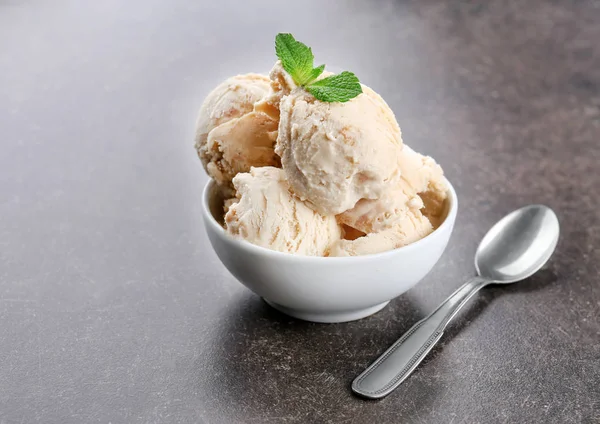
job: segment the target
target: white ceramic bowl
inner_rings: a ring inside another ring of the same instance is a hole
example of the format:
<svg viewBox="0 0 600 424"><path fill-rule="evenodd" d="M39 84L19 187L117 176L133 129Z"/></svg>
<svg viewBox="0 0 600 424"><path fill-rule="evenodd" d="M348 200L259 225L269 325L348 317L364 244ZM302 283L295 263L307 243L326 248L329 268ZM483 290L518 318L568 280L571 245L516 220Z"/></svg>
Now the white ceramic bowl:
<svg viewBox="0 0 600 424"><path fill-rule="evenodd" d="M430 271L439 259L448 243L456 219L458 204L454 188L448 183L449 193L444 221L434 232L422 239L404 247L382 253L352 257L322 257L300 256L270 250L229 236L219 222L222 217L222 201L212 180L206 184L203 195L203 214L205 227L214 250L227 269L243 284L275 308L288 315L308 321L330 323L356 320L373 314L385 307L389 301L413 287Z"/></svg>

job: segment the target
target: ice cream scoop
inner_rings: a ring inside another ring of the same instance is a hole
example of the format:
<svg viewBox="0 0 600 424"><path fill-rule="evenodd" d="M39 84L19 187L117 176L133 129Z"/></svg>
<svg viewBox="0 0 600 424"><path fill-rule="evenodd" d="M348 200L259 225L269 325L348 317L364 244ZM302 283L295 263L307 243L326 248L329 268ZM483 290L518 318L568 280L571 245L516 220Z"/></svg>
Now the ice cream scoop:
<svg viewBox="0 0 600 424"><path fill-rule="evenodd" d="M421 154L415 151L408 146L404 144L400 158L401 178L419 194L424 203L424 207L423 212L432 222L435 228L439 223L440 217L444 208L444 202L447 197L447 186L443 175L443 171L439 164L432 158Z"/></svg>
<svg viewBox="0 0 600 424"><path fill-rule="evenodd" d="M350 240L342 239L333 245L330 251L330 256L358 256L378 253L402 247L421 239L429 234L434 230L428 218L423 215L419 209L411 209L404 214L403 218L399 220L391 227L385 230L374 233L369 233L361 237Z"/></svg>
<svg viewBox="0 0 600 424"><path fill-rule="evenodd" d="M270 89L270 80L266 75L252 74L239 75L228 78L211 91L205 99L200 109L196 126L196 148L201 149L206 143L209 132L218 126L231 120L242 116L252 111L256 102L260 100L268 94Z"/></svg>
<svg viewBox="0 0 600 424"><path fill-rule="evenodd" d="M339 215L338 220L343 223L366 233L379 232L390 228L397 222L405 218L407 213L422 209L423 214L432 222L434 228L438 226L443 207L447 194L447 188L444 181L442 168L430 157L419 154L404 143L399 157L400 179L377 199L362 199L351 209Z"/></svg>
<svg viewBox="0 0 600 424"><path fill-rule="evenodd" d="M251 166L279 166L279 159L274 153L274 145L277 135L278 122L267 115L259 112L254 112L254 104L270 93L269 80L266 76L258 74L246 74L232 77L226 80L214 89L206 98L200 110L197 123L195 146L206 171L229 195L233 193L231 189L231 180L238 172L248 172Z"/></svg>
<svg viewBox="0 0 600 424"><path fill-rule="evenodd" d="M251 166L279 166L279 158L274 152L274 147L277 131L277 121L262 113L256 112L250 112L239 118L233 119L213 129L208 135L205 152L211 159L206 166L207 173L223 186L228 186L236 174L249 171Z"/></svg>
<svg viewBox="0 0 600 424"><path fill-rule="evenodd" d="M282 252L313 256L326 256L332 244L341 238L341 229L334 216L324 216L313 210L291 193L284 172L280 169L272 167L253 168L247 173L240 173L234 177L233 183L238 201L230 205L225 216L225 229L232 235L263 247Z"/></svg>
<svg viewBox="0 0 600 424"><path fill-rule="evenodd" d="M279 130L275 152L281 157L282 165L292 190L298 197L309 202L312 208L324 215L338 214L352 208L361 199L377 199L399 179L399 158L402 148L401 132L393 113L382 98L368 87L363 86L363 93L346 103L328 103L317 100L301 88L296 88L281 99Z"/></svg>
<svg viewBox="0 0 600 424"><path fill-rule="evenodd" d="M405 181L400 179L397 183L387 191L383 193L379 199L362 199L351 209L338 215L338 221L362 232L367 233L379 232L391 228L398 222L404 219L409 212L414 213L422 209L424 205L422 200L412 188L407 185Z"/></svg>

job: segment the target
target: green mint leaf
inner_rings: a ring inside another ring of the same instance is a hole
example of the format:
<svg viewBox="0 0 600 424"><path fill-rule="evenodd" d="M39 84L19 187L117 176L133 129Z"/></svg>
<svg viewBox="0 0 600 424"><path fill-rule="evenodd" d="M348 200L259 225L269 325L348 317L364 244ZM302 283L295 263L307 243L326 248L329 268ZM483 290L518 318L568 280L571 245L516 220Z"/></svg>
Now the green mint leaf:
<svg viewBox="0 0 600 424"><path fill-rule="evenodd" d="M362 93L362 88L357 77L353 73L345 71L338 75L333 75L320 80L316 80L324 72L325 64L313 69L314 57L312 51L309 47L298 41L290 33L280 33L276 35L275 44L275 48L277 56L281 62L284 69L292 78L297 85L304 88L317 99L326 102L345 102L357 96Z"/></svg>
<svg viewBox="0 0 600 424"><path fill-rule="evenodd" d="M275 48L277 56L280 60L284 69L293 79L296 84L302 86L312 80L314 56L310 48L304 44L295 40L291 34L287 33L280 33L276 36L275 43Z"/></svg>
<svg viewBox="0 0 600 424"><path fill-rule="evenodd" d="M323 72L325 68L325 66L324 64L316 68L312 69L310 76L309 81L306 82L306 84L310 84L310 83L318 78Z"/></svg>
<svg viewBox="0 0 600 424"><path fill-rule="evenodd" d="M317 99L326 102L346 102L362 93L362 88L357 77L353 73L346 71L339 74L330 76L320 80L312 82L310 85L306 86L306 90L310 93Z"/></svg>

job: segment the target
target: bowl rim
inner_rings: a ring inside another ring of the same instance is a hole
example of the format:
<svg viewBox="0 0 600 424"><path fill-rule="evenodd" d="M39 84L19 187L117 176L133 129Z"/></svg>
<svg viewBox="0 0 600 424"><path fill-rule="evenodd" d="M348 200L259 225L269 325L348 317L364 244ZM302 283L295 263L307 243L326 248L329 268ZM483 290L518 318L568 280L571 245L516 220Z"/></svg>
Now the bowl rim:
<svg viewBox="0 0 600 424"><path fill-rule="evenodd" d="M244 250L263 255L271 255L279 259L291 261L307 261L323 263L346 262L352 262L365 261L389 257L412 250L417 249L429 241L443 230L453 225L457 214L458 204L458 200L456 192L452 184L444 176L444 180L448 188L449 207L445 218L441 225L428 235L414 242L404 246L382 252L355 256L330 256L332 257L300 255L272 250L232 236L217 222L210 209L209 194L214 186L216 185L216 181L211 178L205 184L202 195L202 211L205 222L212 227L214 231L238 246Z"/></svg>

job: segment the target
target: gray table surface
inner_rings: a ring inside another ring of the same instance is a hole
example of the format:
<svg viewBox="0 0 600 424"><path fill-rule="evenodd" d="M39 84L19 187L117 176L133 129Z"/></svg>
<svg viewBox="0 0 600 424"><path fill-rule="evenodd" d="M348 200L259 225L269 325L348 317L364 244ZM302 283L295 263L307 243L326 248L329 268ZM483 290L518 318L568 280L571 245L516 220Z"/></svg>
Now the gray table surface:
<svg viewBox="0 0 600 424"><path fill-rule="evenodd" d="M600 5L599 1L458 2L434 1L251 1L147 0L65 1L3 0L0 11L0 423L431 423L600 423L600 70ZM386 98L396 114L408 145L436 157L457 189L461 205L455 231L441 262L419 285L373 317L347 324L321 325L297 321L274 311L229 276L211 249L200 217L200 192L207 179L192 147L195 116L206 93L221 80L236 73L268 70L274 61L273 38L279 31L291 31L313 48L318 61L351 70ZM410 379L385 400L367 402L350 395L349 382L387 346L473 274L472 258L478 241L492 223L512 209L533 202L549 204L560 217L563 232L554 258L542 272L518 286L485 289L452 326L441 344Z"/></svg>

